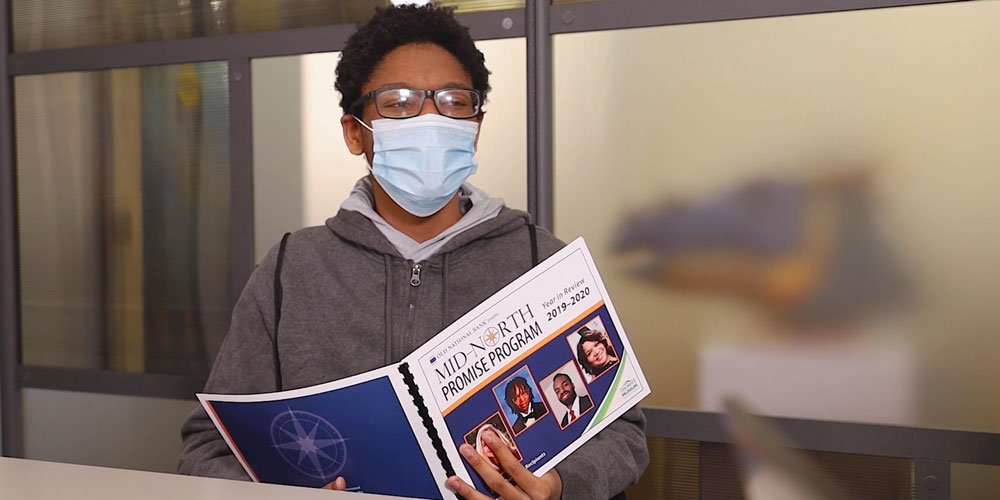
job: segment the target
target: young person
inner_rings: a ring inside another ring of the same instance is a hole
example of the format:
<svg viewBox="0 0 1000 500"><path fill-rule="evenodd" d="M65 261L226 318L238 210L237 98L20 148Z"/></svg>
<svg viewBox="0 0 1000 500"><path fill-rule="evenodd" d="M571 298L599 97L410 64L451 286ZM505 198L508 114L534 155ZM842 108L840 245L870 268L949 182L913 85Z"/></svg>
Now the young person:
<svg viewBox="0 0 1000 500"><path fill-rule="evenodd" d="M546 414L547 410L545 406L542 402L534 400L533 390L524 377L518 376L509 381L505 388L505 400L508 406L516 416L515 420L511 424L513 432L517 434L524 430Z"/></svg>
<svg viewBox="0 0 1000 500"><path fill-rule="evenodd" d="M558 400L564 405L566 409L560 421L560 426L564 428L573 422L588 410L593 407L593 403L589 395L578 395L575 388L575 385L570 377L564 373L558 373L553 380L553 389Z"/></svg>
<svg viewBox="0 0 1000 500"><path fill-rule="evenodd" d="M473 156L489 85L483 56L449 10L429 5L383 7L347 41L337 68L336 88L342 93L342 134L350 152L366 157L372 173L360 180L337 214L323 226L301 229L287 238L280 275L280 321L275 329L275 271L279 246L275 246L253 272L233 312L230 330L222 345L205 390L214 393L257 393L311 386L393 364L531 267L533 245L540 261L564 245L541 227L533 241L529 217L464 181L478 168ZM507 447L485 436L508 480L466 443L461 453L493 489L506 499L610 498L638 479L648 460L642 412L637 407L612 424L541 478L524 469ZM177 468L181 473L247 480L245 473L204 411L198 408L182 426L183 447ZM470 500L488 498L453 476L446 485ZM328 486L345 488L343 477Z"/></svg>
<svg viewBox="0 0 1000 500"><path fill-rule="evenodd" d="M606 333L598 330L593 330L585 326L578 331L580 338L578 342L576 351L578 364L585 373L588 383L592 381L619 362L618 358L614 354L614 349Z"/></svg>

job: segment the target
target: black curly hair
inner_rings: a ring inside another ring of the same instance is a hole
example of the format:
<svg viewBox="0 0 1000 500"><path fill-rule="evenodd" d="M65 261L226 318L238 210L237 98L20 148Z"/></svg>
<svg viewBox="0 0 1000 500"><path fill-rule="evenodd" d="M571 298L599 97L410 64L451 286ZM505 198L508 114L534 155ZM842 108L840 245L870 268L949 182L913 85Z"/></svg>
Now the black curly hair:
<svg viewBox="0 0 1000 500"><path fill-rule="evenodd" d="M336 80L335 87L342 95L340 104L345 114L352 113L350 107L360 97L362 87L368 80L376 67L389 52L403 45L423 42L436 44L451 53L461 64L470 77L474 89L481 92L484 102L489 89L489 72L485 66L483 54L477 49L467 28L458 23L453 14L453 9L432 4L422 6L408 5L377 7L372 18L360 26L347 40L336 69Z"/></svg>
<svg viewBox="0 0 1000 500"><path fill-rule="evenodd" d="M534 401L534 397L532 389L524 377L518 376L511 380L507 385L505 389L505 400L510 408L517 413L518 410L513 402L515 398L518 388L529 395L529 400Z"/></svg>

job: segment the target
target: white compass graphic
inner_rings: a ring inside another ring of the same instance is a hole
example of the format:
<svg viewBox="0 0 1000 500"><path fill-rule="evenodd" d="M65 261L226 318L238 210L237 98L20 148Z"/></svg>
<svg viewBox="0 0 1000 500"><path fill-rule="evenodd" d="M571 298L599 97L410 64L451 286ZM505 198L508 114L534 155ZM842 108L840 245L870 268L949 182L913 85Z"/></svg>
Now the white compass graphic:
<svg viewBox="0 0 1000 500"><path fill-rule="evenodd" d="M329 481L335 478L345 465L347 458L346 439L342 438L338 430L327 420L313 413L290 409L279 414L272 420L271 427L272 444L285 461L298 471L308 476Z"/></svg>

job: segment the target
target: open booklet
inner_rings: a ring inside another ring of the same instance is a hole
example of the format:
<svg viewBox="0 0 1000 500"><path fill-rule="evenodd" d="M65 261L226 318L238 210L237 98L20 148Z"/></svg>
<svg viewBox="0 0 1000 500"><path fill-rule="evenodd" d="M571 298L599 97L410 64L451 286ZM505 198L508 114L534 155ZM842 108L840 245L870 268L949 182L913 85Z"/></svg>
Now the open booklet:
<svg viewBox="0 0 1000 500"><path fill-rule="evenodd" d="M242 395L198 394L200 400L241 464L254 481L320 487L343 475L350 490L429 499L455 499L455 495L443 485L447 477L457 475L487 494L489 490L475 471L461 458L457 447L468 442L493 462L492 454L480 437L487 428L495 430L529 471L541 476L651 392L583 239L579 238L480 304L397 364L317 386L266 394Z"/></svg>

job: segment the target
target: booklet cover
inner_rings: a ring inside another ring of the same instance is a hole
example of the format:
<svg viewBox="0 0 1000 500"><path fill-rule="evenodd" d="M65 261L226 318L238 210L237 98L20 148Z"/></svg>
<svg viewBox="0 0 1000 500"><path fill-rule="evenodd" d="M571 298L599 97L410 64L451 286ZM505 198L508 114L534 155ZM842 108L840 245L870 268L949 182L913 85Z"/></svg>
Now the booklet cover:
<svg viewBox="0 0 1000 500"><path fill-rule="evenodd" d="M456 499L444 485L446 477L456 474L486 494L490 490L457 451L462 442L471 444L490 461L494 458L480 438L485 429L495 429L527 469L542 475L651 392L583 239L579 238L483 302L397 364L317 386L267 394L243 395L198 394L200 401L249 475L256 481L319 487L342 475L353 491L432 499Z"/></svg>

